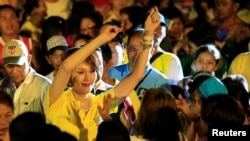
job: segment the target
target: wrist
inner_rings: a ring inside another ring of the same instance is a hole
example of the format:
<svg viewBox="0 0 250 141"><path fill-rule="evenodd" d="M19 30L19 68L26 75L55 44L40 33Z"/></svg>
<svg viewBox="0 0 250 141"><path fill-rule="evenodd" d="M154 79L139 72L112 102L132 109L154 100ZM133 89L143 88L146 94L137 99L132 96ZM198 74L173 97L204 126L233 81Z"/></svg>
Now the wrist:
<svg viewBox="0 0 250 141"><path fill-rule="evenodd" d="M153 36L154 31L152 30L148 30L146 29L144 33L144 36Z"/></svg>
<svg viewBox="0 0 250 141"><path fill-rule="evenodd" d="M149 43L142 42L141 45L141 46L143 50L150 49L152 47L152 43L151 42Z"/></svg>

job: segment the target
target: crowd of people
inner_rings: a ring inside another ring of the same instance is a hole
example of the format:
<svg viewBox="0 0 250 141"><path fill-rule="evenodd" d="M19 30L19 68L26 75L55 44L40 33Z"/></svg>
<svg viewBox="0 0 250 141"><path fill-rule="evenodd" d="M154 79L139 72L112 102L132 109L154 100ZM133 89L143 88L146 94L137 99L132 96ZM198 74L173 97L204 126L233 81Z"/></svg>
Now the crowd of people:
<svg viewBox="0 0 250 141"><path fill-rule="evenodd" d="M165 140L174 141L209 141L209 128L216 126L227 127L250 125L250 25L250 2L242 0L145 0L2 0L0 4L0 141L30 141L34 140L77 141L161 141Z"/></svg>

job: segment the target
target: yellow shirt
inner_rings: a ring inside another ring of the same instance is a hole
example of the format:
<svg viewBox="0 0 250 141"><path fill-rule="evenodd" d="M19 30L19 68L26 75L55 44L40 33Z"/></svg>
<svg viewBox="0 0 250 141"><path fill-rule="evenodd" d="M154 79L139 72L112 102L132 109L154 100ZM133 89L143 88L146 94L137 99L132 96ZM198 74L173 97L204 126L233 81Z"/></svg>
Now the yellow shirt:
<svg viewBox="0 0 250 141"><path fill-rule="evenodd" d="M40 38L42 33L42 29L37 27L31 23L33 22L30 21L30 17L28 17L28 18L24 23L20 29L20 32L25 31L26 31L30 32L31 36L32 39L37 42L40 42Z"/></svg>
<svg viewBox="0 0 250 141"><path fill-rule="evenodd" d="M249 71L250 67L249 63L250 57L250 52L244 52L246 53L242 53L235 57L235 58L232 62L229 69L228 73L231 74L239 74L243 76L247 80L248 86L248 90L250 93L250 75Z"/></svg>
<svg viewBox="0 0 250 141"><path fill-rule="evenodd" d="M88 112L86 112L81 108L80 103L79 101L75 100L75 99L70 89L68 89L56 100L53 104L49 106L49 93L47 92L45 99L45 112L47 124L48 123L58 126L61 130L69 133L77 138L78 140L83 141L91 141L96 137L97 133L97 129L99 124L101 120L97 107L100 105L102 108L103 104L103 100L104 96L105 95L109 93L113 98L114 96L114 90L112 89L96 96L90 93L89 94L91 101L92 106L90 108Z"/></svg>
<svg viewBox="0 0 250 141"><path fill-rule="evenodd" d="M162 73L166 76L167 76L170 84L178 85L177 84L178 82L183 79L183 72L181 64L179 59L175 54L167 52L161 51L164 52L151 63L152 67L153 67Z"/></svg>

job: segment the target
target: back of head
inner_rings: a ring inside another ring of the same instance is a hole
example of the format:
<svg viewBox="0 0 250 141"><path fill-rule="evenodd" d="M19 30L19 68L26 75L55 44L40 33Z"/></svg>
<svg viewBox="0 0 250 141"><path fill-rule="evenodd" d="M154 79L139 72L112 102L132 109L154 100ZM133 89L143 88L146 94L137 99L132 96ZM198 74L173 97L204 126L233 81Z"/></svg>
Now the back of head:
<svg viewBox="0 0 250 141"><path fill-rule="evenodd" d="M68 29L67 25L66 20L65 20L62 18L58 16L52 16L50 17L44 21L42 28L42 33L41 38L42 48L43 46L45 50L47 49L46 46L46 41L51 37L54 35L64 35L62 36L66 35Z"/></svg>
<svg viewBox="0 0 250 141"><path fill-rule="evenodd" d="M210 126L220 126L225 127L236 126L242 126L245 120L245 116L244 112L242 108L236 100L232 97L228 95L220 94L216 94L214 95L209 97L203 101L201 110L201 114L204 121Z"/></svg>
<svg viewBox="0 0 250 141"><path fill-rule="evenodd" d="M46 124L44 135L45 135L45 140L52 141L77 141L77 139L73 136L68 133L64 132L61 131L57 126L50 124Z"/></svg>
<svg viewBox="0 0 250 141"><path fill-rule="evenodd" d="M103 121L98 127L98 131L96 139L96 141L126 141L130 141L130 138L129 133L127 129L120 120L112 120L108 121Z"/></svg>
<svg viewBox="0 0 250 141"><path fill-rule="evenodd" d="M28 0L24 2L26 3L24 5L25 13L29 15L30 15L34 8L39 6L39 0Z"/></svg>
<svg viewBox="0 0 250 141"><path fill-rule="evenodd" d="M248 92L248 85L246 80L242 75L236 74L234 75L229 75L225 78L222 81L227 88L228 90L228 94L233 97L237 100L242 104L243 108L248 115L250 115L250 102L250 94Z"/></svg>
<svg viewBox="0 0 250 141"><path fill-rule="evenodd" d="M214 76L210 73L209 72L199 71L201 72L197 72L193 77L193 79L189 84L189 93L193 93L194 91L198 89L203 99L204 98L208 98L210 96L214 95L218 93L224 94L228 94L228 91L224 84L221 81L221 80Z"/></svg>
<svg viewBox="0 0 250 141"><path fill-rule="evenodd" d="M170 125L175 124L177 129L178 127L178 122L173 121L176 120L174 117L169 117L169 119L172 119L172 121L169 120L165 121L168 117L161 118L168 115L163 113L162 114L161 109L168 107L172 109L176 112L177 110L175 99L167 89L162 87L158 87L160 88L151 88L147 90L142 99L140 109L138 113L138 117L136 123L136 132L140 135L144 136L148 139L152 139L163 134L165 134L160 132L161 131L163 127L161 126L159 122L169 122ZM168 128L167 124L164 128L168 129ZM175 129L174 128L171 130L175 132ZM174 116L174 114L171 114L171 116ZM165 133L166 136L169 133ZM163 120L163 121L159 121L159 120Z"/></svg>
<svg viewBox="0 0 250 141"><path fill-rule="evenodd" d="M112 58L112 51L108 44L104 44L101 46L101 50L103 51L101 51L103 59L103 62L104 60L107 64Z"/></svg>
<svg viewBox="0 0 250 141"><path fill-rule="evenodd" d="M9 130L11 141L31 141L36 140L41 141L43 140L45 125L46 125L44 116L40 113L30 112L26 112L22 114L13 119L13 121L11 122Z"/></svg>

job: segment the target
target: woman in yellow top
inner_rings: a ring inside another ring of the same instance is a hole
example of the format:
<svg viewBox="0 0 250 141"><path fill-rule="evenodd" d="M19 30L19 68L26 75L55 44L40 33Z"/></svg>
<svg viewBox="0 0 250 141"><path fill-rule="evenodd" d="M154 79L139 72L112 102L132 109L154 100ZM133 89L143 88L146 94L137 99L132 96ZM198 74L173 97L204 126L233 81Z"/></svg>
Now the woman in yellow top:
<svg viewBox="0 0 250 141"><path fill-rule="evenodd" d="M100 122L100 110L103 105L103 101L108 94L110 94L112 98L111 108L120 104L132 91L137 84L143 77L146 64L148 60L149 49L152 45L152 37L155 30L159 25L160 21L158 15L158 8L152 8L145 22L145 31L144 40L142 43L143 50L138 57L135 67L129 76L120 81L120 83L112 89L96 96L90 93L90 92L98 78L97 74L98 70L98 66L95 59L91 54L98 47L114 38L122 29L116 26L108 26L94 39L83 47L67 57L62 63L59 68L49 91L45 99L45 111L47 122L58 126L63 131L65 131L75 136L78 140L85 141L92 141L96 136L98 126ZM65 91L64 90L68 83L72 86Z"/></svg>

